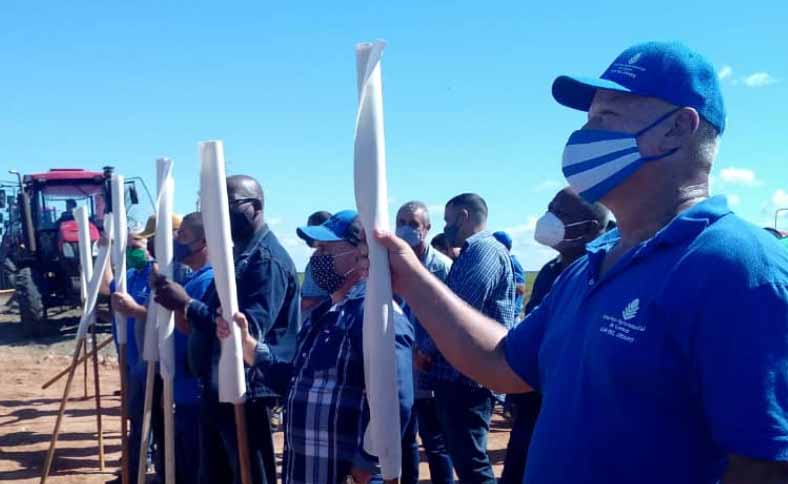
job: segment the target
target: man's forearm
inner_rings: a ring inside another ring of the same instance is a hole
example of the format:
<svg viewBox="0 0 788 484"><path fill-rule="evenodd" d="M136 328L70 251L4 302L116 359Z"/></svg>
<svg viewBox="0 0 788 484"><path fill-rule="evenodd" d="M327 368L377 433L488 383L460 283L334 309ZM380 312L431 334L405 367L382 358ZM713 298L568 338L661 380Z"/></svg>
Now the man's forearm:
<svg viewBox="0 0 788 484"><path fill-rule="evenodd" d="M513 393L528 391L532 389L512 371L504 357L503 342L507 332L506 328L478 312L459 298L445 285L425 270L418 270L412 274L404 285L406 293L402 295L412 309L443 355L456 369L485 386L497 391Z"/></svg>

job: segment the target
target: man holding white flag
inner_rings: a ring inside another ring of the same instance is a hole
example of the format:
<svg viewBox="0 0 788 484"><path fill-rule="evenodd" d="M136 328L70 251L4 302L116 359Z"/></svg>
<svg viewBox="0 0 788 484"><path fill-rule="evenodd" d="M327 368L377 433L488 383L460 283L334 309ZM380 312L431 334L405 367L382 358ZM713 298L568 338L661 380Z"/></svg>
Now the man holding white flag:
<svg viewBox="0 0 788 484"><path fill-rule="evenodd" d="M337 213L322 225L299 227L298 236L312 243L316 248L309 265L315 283L330 295L310 313L299 335L299 346L293 365L293 378L286 404L285 427L285 455L283 473L283 484L343 483L349 475L358 483L381 480L377 456L369 455L363 448L363 437L370 424L368 394L363 356L365 300L367 296L367 282L361 279L366 275L359 246L365 238L357 212L346 210ZM399 403L400 434L409 420L413 401L412 347L414 340L414 328L398 308L392 320L395 332L396 388L392 388L391 398Z"/></svg>
<svg viewBox="0 0 788 484"><path fill-rule="evenodd" d="M299 309L299 288L296 269L289 255L264 221L264 194L258 182L251 177L239 175L226 178L239 306L248 324L248 330L244 332L244 347L252 347L254 351L245 359L246 395L246 417L252 480L255 484L276 482L275 461L268 406L282 391L283 383L290 375L279 368L288 368L294 352L300 320ZM183 317L191 328L189 344L189 366L202 380L201 412L200 459L199 483L206 484L229 482L241 483L233 404L218 402L220 344L216 336L216 316L220 303L214 283L209 287L201 300L191 298L183 287L158 275L155 282L156 302L176 312L176 320ZM227 479L227 466L232 469L233 478Z"/></svg>

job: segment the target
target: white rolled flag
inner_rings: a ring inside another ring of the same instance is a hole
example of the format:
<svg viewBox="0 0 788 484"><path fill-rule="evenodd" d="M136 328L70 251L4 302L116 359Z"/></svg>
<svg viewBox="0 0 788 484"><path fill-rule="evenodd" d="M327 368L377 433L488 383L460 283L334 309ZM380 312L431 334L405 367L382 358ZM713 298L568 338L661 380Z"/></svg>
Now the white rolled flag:
<svg viewBox="0 0 788 484"><path fill-rule="evenodd" d="M93 268L93 264L90 235L90 227L88 214L86 206L81 206L74 209L74 217L78 225L78 234L80 266L81 296L83 304L86 299L88 286Z"/></svg>
<svg viewBox="0 0 788 484"><path fill-rule="evenodd" d="M105 272L109 263L112 241L108 235L108 241L107 245L101 246L96 260L95 270L92 273L87 286L86 295L76 337L78 341L86 336L88 327L95 321L95 309L98 298L103 275ZM112 226L112 219L105 216L104 229L107 235L111 234Z"/></svg>
<svg viewBox="0 0 788 484"><path fill-rule="evenodd" d="M159 271L163 275L169 279L173 279L173 227L172 222L174 190L174 179L172 175L172 160L165 158L159 158L156 163L157 169L157 183L158 187L155 240L155 253ZM157 317L160 372L163 378L173 378L175 374L174 351L174 316L172 312L160 305L156 305Z"/></svg>
<svg viewBox="0 0 788 484"><path fill-rule="evenodd" d="M124 177L119 175L113 175L111 179L112 217L113 236L112 253L115 291L122 294L127 293L126 286L126 252L128 232L125 204ZM123 345L127 344L127 319L123 314L115 312L118 344Z"/></svg>
<svg viewBox="0 0 788 484"><path fill-rule="evenodd" d="M246 390L240 330L233 322L233 314L239 311L233 254L233 244L229 219L229 209L227 197L225 166L222 140L201 142L199 146L201 162L200 185L200 206L205 232L209 260L213 268L215 285L221 303L222 317L230 322L231 336L222 340L218 372L219 401L229 403L242 403Z"/></svg>
<svg viewBox="0 0 788 484"><path fill-rule="evenodd" d="M367 239L370 263L364 307L363 338L365 383L370 412L370 421L364 437L364 447L367 452L378 457L384 479L398 478L401 470L401 441L395 349L394 307L387 250L371 237L372 229L389 229L383 113L382 83L380 61L385 44L382 40L371 43L358 44L356 48L359 100L356 122L354 156L355 196L360 219L368 235Z"/></svg>

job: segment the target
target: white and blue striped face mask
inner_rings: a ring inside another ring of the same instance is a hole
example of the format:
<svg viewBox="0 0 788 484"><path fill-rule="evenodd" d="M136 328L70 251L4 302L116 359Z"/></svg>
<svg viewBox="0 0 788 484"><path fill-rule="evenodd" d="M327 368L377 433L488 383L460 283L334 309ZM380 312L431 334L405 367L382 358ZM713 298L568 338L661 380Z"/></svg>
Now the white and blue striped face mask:
<svg viewBox="0 0 788 484"><path fill-rule="evenodd" d="M646 132L655 127L682 108L679 107L665 114L649 125L634 134L614 131L588 129L578 130L572 133L565 147L562 162L562 170L571 188L589 203L595 203L621 184L647 162L661 159L676 153L677 147L661 155L646 157L641 154L637 139Z"/></svg>

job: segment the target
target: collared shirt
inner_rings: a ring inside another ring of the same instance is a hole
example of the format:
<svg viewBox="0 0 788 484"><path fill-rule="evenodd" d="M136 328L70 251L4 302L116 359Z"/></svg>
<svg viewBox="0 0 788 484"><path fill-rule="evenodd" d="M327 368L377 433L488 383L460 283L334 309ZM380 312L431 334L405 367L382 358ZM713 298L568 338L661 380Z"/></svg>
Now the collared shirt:
<svg viewBox="0 0 788 484"><path fill-rule="evenodd" d="M515 287L527 284L526 283L526 275L524 269L515 255L510 255L510 259L512 264L513 274L515 283ZM515 299L514 316L515 320L518 320L523 309L524 294L516 293Z"/></svg>
<svg viewBox="0 0 788 484"><path fill-rule="evenodd" d="M484 314L507 328L512 328L514 320L514 310L515 288L511 260L507 249L488 232L484 231L472 236L466 240L459 256L452 266L446 284L464 301ZM430 340L424 347L424 352L432 356L432 376L435 380L442 381L458 382L472 386L479 386L477 383L461 374L448 363Z"/></svg>
<svg viewBox="0 0 788 484"><path fill-rule="evenodd" d="M543 394L544 400L527 458L526 482L655 483L716 483L724 473L728 453L766 460L788 460L788 255L772 236L731 213L723 197L713 197L685 211L649 239L634 247L601 277L600 268L605 257L620 239L617 228L587 246L587 255L566 268L544 300L505 340L506 359L514 371Z"/></svg>
<svg viewBox="0 0 788 484"><path fill-rule="evenodd" d="M173 386L174 400L177 405L192 405L198 403L201 391L201 386L199 380L190 370L188 366L188 335L182 333L176 329L174 333L175 365L175 372ZM211 265L207 264L201 268L191 273L184 286L185 290L190 297L198 300L203 298L206 292L213 281L214 273Z"/></svg>
<svg viewBox="0 0 788 484"><path fill-rule="evenodd" d="M127 318L127 343L126 348L127 368L132 376L145 379L145 367L142 357L142 340L138 339L139 334L143 331L137 331L137 321L134 317ZM128 269L126 277L126 286L127 294L133 298L136 303L146 307L150 292L148 281L152 268L152 264L150 261L146 266L140 269ZM112 332L117 351L118 348L117 329L113 313ZM114 279L110 284L110 292L114 293L116 288ZM144 327L145 321L140 321L139 324Z"/></svg>
<svg viewBox="0 0 788 484"><path fill-rule="evenodd" d="M257 357L254 366L245 368L248 398L264 397L277 395L271 383L277 376L272 374L279 363L289 363L294 353L300 320L300 293L296 269L289 255L268 227L264 225L244 247L237 249L238 254L235 258L235 267L239 308L248 318L250 334L258 341ZM194 300L189 304L187 315L193 329L190 334L188 355L190 368L200 376L207 396L216 398L218 391L218 364L220 353L220 345L215 335L215 311L221 305L213 282L207 290L202 301Z"/></svg>
<svg viewBox="0 0 788 484"><path fill-rule="evenodd" d="M351 465L374 471L376 464L375 458L365 453L362 447L363 436L369 420L364 373L363 340L363 307L366 285L362 282L355 286L343 301L331 308L330 301L315 309L305 323L299 335L298 351L293 363L293 377L287 402L285 418L285 456L282 473L284 484L330 483L343 482ZM412 346L414 338L410 322L395 309L394 317L395 339L395 356L397 367L401 430L409 419L413 400L412 363Z"/></svg>
<svg viewBox="0 0 788 484"><path fill-rule="evenodd" d="M421 259L421 261L425 268L438 279L445 283L448 277L451 265L451 261L429 246L427 246L425 253ZM406 301L402 305L403 312L412 324L415 332L415 346L420 350L425 347L434 348L434 344L429 335L418 320ZM415 369L414 377L416 392L416 398L427 398L432 396L433 385L431 372L423 372Z"/></svg>

